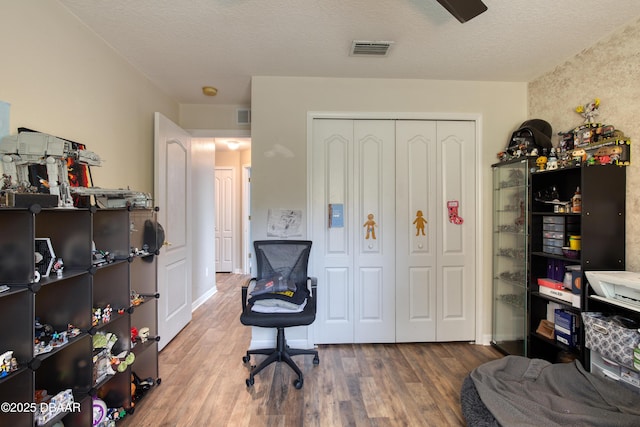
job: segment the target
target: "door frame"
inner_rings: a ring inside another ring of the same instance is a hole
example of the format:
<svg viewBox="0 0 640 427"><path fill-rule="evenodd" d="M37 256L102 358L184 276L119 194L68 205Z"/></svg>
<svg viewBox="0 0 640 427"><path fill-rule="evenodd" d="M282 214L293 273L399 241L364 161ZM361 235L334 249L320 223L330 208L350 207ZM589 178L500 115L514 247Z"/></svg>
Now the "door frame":
<svg viewBox="0 0 640 427"><path fill-rule="evenodd" d="M234 227L235 231L234 238L234 259L233 264L234 268L232 273L241 273L250 274L246 270L244 263L250 255L251 251L251 247L250 238L249 233L245 238L244 233L238 233L237 226L237 220L234 218ZM195 138L251 138L251 129L185 129ZM245 201L249 202L244 196L244 180L241 188L242 194L240 200L243 204L239 209L243 212L242 227L250 214L248 206L247 209L247 216L244 215L245 207ZM238 267L236 252L238 243L242 245L242 265ZM251 168L251 164L243 164L242 167L243 174L246 168ZM234 196L238 196L237 192L234 188ZM237 214L237 205L235 211Z"/></svg>
<svg viewBox="0 0 640 427"><path fill-rule="evenodd" d="M242 214L242 261L242 274L251 274L251 236L250 232L251 222L250 214L251 186L250 178L251 178L251 164L242 164L242 204L241 208Z"/></svg>
<svg viewBox="0 0 640 427"><path fill-rule="evenodd" d="M475 261L476 292L475 309L475 343L486 345L490 344L490 335L484 337L483 330L484 309L489 309L483 305L485 293L483 288L484 260L483 248L484 244L482 223L484 224L480 200L483 200L482 177L482 113L457 113L399 112L355 112L343 111L339 112L333 111L308 111L307 116L307 211L306 220L308 225L312 223L312 192L313 185L312 178L313 160L310 155L312 151L313 135L313 120L319 119L372 120L424 120L443 121L450 120L475 122L476 142L477 147L475 155L476 175L476 200L475 206L476 210ZM312 323L309 329L309 339L315 343L315 327ZM308 239L313 240L313 227L307 226ZM312 270L314 264L310 261L310 276L318 274Z"/></svg>

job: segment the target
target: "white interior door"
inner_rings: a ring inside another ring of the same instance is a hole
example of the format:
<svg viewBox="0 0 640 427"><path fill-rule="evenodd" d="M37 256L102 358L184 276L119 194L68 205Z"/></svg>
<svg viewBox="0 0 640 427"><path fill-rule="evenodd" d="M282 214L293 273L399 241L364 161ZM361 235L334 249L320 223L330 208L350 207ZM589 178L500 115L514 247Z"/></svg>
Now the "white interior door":
<svg viewBox="0 0 640 427"><path fill-rule="evenodd" d="M313 265L313 273L318 279L319 291L315 327L315 338L317 343L354 343L354 313L352 308L354 303L353 271L354 267L353 251L355 236L355 221L352 213L353 183L352 169L353 161L353 122L349 120L323 120L313 120L311 155L312 162L311 221L313 240L313 249L311 253ZM333 212L338 216L342 210L342 220L336 216L332 224L328 224L329 215Z"/></svg>
<svg viewBox="0 0 640 427"><path fill-rule="evenodd" d="M396 126L396 199L397 228L396 275L396 341L401 342L430 342L436 340L437 307L436 302L438 273L437 268L437 218L439 211L436 198L438 165L437 126L435 121L397 121Z"/></svg>
<svg viewBox="0 0 640 427"><path fill-rule="evenodd" d="M216 168L215 175L216 220L215 233L216 272L233 272L234 243L234 222L235 214L234 191L235 187L234 176L235 171L231 168Z"/></svg>
<svg viewBox="0 0 640 427"><path fill-rule="evenodd" d="M354 125L354 160L353 164L354 194L352 211L355 215L355 242L354 247L355 275L354 280L355 292L354 305L355 321L354 342L360 343L395 342L395 249L396 245L395 186L395 122L388 120L355 120Z"/></svg>
<svg viewBox="0 0 640 427"><path fill-rule="evenodd" d="M191 137L187 132L159 113L155 113L155 154L154 159L155 173L154 177L155 201L159 208L158 219L165 231L165 243L157 259L158 279L158 286L160 297L158 308L158 326L160 338L159 349L164 348L191 320L192 291L191 278L191 228L190 224L191 188L190 170L191 156Z"/></svg>
<svg viewBox="0 0 640 427"><path fill-rule="evenodd" d="M320 343L393 342L395 338L395 275L394 271L395 241L394 121L344 120L313 120L312 212L315 216L312 223L314 240L314 272L322 286L318 304L316 341ZM330 211L342 216L328 225L327 220Z"/></svg>
<svg viewBox="0 0 640 427"><path fill-rule="evenodd" d="M439 121L437 127L440 166L437 198L439 215L437 225L438 240L441 244L438 255L438 289L437 302L438 312L436 341L463 341L475 339L476 244L476 188L475 181L476 177L475 160L476 146L475 121ZM451 218L449 204L457 204L455 217Z"/></svg>
<svg viewBox="0 0 640 427"><path fill-rule="evenodd" d="M475 339L475 200L475 121L397 121L396 126L397 131L396 148L397 222L396 291L397 314L396 337L398 342L457 341ZM449 202L457 206L457 218L449 215Z"/></svg>

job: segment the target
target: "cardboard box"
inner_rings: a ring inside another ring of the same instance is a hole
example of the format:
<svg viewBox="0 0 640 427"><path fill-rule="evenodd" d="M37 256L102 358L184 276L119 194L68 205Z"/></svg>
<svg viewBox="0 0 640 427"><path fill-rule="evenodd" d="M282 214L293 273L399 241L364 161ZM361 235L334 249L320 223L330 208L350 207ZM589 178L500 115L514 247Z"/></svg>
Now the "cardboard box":
<svg viewBox="0 0 640 427"><path fill-rule="evenodd" d="M570 290L562 289L563 290L549 288L544 286L539 286L539 291L541 294L549 296L571 304L573 303L572 293Z"/></svg>

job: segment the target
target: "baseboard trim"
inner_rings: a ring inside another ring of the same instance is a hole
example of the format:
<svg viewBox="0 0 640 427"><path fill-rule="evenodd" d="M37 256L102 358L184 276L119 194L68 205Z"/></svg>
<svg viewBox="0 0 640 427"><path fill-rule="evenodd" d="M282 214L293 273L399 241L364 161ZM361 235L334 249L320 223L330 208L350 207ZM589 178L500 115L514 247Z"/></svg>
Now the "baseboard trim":
<svg viewBox="0 0 640 427"><path fill-rule="evenodd" d="M196 300L192 302L192 312L193 312L210 298L217 293L217 287L213 286L211 289Z"/></svg>

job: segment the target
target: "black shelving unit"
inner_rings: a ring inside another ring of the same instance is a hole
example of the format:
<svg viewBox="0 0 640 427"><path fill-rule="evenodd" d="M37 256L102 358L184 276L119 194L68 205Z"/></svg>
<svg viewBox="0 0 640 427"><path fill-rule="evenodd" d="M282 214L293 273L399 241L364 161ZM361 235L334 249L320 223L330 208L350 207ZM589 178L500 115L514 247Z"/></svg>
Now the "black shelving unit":
<svg viewBox="0 0 640 427"><path fill-rule="evenodd" d="M588 309L585 270L625 270L625 225L626 171L624 167L612 165L582 166L533 172L531 178L532 203L529 220L531 241L531 250L529 260L530 274L528 284L528 349L527 356L545 359L554 362L578 359L585 367L589 367L589 355L584 346L584 328L580 327L576 345L568 345L555 338L550 338L536 332L542 320L549 320L549 304L553 303L577 317L581 327L581 312ZM554 277L562 281L567 266L575 266L581 270L580 288L570 300L555 297L542 292L538 279L550 278L550 267L560 271ZM581 212L573 212L549 201L547 196L554 187L561 202L569 202L579 186L582 197ZM576 257L568 257L561 247L569 247L569 235L581 236L580 250ZM553 228L548 225L557 223L556 234L548 234Z"/></svg>
<svg viewBox="0 0 640 427"><path fill-rule="evenodd" d="M0 354L12 350L19 368L0 378L0 401L23 406L37 403L36 395L43 389L51 396L68 389L72 390L76 410L56 415L47 425L59 420L68 426L93 426L93 398L102 398L109 407L131 409L134 403L131 393L131 378L135 374L159 383L157 340L152 340L139 346L132 341L131 328L149 327L153 339L157 334L156 254L133 252L134 247L143 250L145 221L156 222L156 211L149 209L41 209L37 204L27 208L0 208L0 285L7 285L8 289L0 293L0 324ZM94 380L93 337L100 332L113 333L118 338L116 352L135 352L135 361L123 371L99 381ZM49 238L56 256L63 259L64 269L61 275L51 272L49 276L35 280L35 238ZM34 346L36 320L58 332L66 331L71 325L79 331L78 335L48 351L37 354ZM30 410L0 411L0 425L23 426L36 426L35 411ZM111 320L93 324L93 308L112 307ZM147 296L143 309L131 306L131 289L143 290ZM109 255L109 263L94 265L93 248Z"/></svg>

